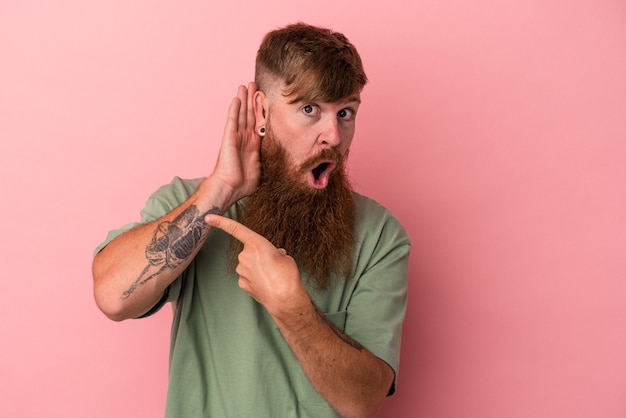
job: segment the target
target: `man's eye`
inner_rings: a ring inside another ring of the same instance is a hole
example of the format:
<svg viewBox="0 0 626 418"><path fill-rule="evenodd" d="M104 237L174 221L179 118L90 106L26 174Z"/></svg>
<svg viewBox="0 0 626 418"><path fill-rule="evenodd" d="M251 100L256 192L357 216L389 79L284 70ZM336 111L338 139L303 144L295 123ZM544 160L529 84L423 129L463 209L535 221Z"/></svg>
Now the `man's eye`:
<svg viewBox="0 0 626 418"><path fill-rule="evenodd" d="M352 117L353 113L351 110L347 109L341 109L337 114L339 118L345 119L349 119Z"/></svg>
<svg viewBox="0 0 626 418"><path fill-rule="evenodd" d="M314 106L312 105L305 105L303 108L304 113L309 114L313 114L315 110Z"/></svg>

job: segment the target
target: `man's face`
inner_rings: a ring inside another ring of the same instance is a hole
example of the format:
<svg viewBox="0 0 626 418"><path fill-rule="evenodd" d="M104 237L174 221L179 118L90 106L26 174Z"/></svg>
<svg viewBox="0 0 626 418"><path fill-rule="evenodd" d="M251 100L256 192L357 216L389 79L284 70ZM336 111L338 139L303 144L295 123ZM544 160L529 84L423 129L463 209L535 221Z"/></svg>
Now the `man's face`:
<svg viewBox="0 0 626 418"><path fill-rule="evenodd" d="M304 163L303 170L296 171L296 175L303 184L307 184L312 189L325 189L328 185L330 175L337 166L337 159L347 152L351 144L355 130L355 119L360 103L358 94L335 103L312 103L300 101L294 103L290 103L291 98L276 93L270 102L267 127L273 137L286 152L291 169L301 168ZM325 156L319 158L323 151Z"/></svg>
<svg viewBox="0 0 626 418"><path fill-rule="evenodd" d="M281 96L270 103L267 119L262 115L267 130L261 146L261 177L259 187L242 205L239 215L240 222L265 237L276 246L285 249L296 261L299 267L317 289L325 289L335 277L347 277L351 268L354 244L355 200L345 169L345 162L354 132L355 118L359 103L358 96L336 103L289 103L289 99ZM233 240L232 256L234 261L242 246L237 240Z"/></svg>

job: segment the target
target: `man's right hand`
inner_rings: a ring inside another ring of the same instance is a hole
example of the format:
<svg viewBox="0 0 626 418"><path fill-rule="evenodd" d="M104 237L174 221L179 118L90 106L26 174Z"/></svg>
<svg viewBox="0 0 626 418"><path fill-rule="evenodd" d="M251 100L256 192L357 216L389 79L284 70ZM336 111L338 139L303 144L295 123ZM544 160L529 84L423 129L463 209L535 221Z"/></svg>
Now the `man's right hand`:
<svg viewBox="0 0 626 418"><path fill-rule="evenodd" d="M255 130L255 120L253 102L256 91L256 83L249 83L248 88L241 85L231 103L215 170L186 201L158 219L125 232L113 240L95 257L93 265L94 293L98 306L110 319L119 320L137 317L149 311L162 297L166 288L179 276L203 245L209 226L204 223L204 213L224 213L238 200L254 192L258 186L260 175L260 150L261 138ZM176 260L172 263L171 254L176 254Z"/></svg>
<svg viewBox="0 0 626 418"><path fill-rule="evenodd" d="M222 188L227 197L227 202L221 209L226 210L238 200L253 193L258 186L261 166L260 161L260 152L261 138L255 130L255 118L253 102L257 89L255 82L250 82L247 88L242 85L238 87L237 97L233 98L229 108L220 150L214 171L210 177L210 182L213 186Z"/></svg>

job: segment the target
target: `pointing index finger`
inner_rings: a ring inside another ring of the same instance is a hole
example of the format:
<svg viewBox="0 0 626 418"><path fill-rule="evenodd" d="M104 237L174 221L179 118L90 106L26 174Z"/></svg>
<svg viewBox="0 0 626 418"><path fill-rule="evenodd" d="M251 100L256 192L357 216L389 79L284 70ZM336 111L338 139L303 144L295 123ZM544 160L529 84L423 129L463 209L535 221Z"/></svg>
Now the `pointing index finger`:
<svg viewBox="0 0 626 418"><path fill-rule="evenodd" d="M248 243L262 237L258 234L235 220L218 215L210 214L205 217L205 222L209 225L220 229L242 242L244 244Z"/></svg>

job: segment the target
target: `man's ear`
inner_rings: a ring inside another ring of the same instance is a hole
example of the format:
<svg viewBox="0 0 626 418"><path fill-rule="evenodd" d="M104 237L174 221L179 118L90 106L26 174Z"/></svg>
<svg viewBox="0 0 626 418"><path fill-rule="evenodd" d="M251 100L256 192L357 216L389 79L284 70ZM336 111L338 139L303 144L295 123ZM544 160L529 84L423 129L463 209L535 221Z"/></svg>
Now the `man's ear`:
<svg viewBox="0 0 626 418"><path fill-rule="evenodd" d="M253 104L256 122L255 125L255 129L257 132L260 127L266 125L269 111L269 101L267 97L264 92L257 90L254 95L253 100Z"/></svg>

